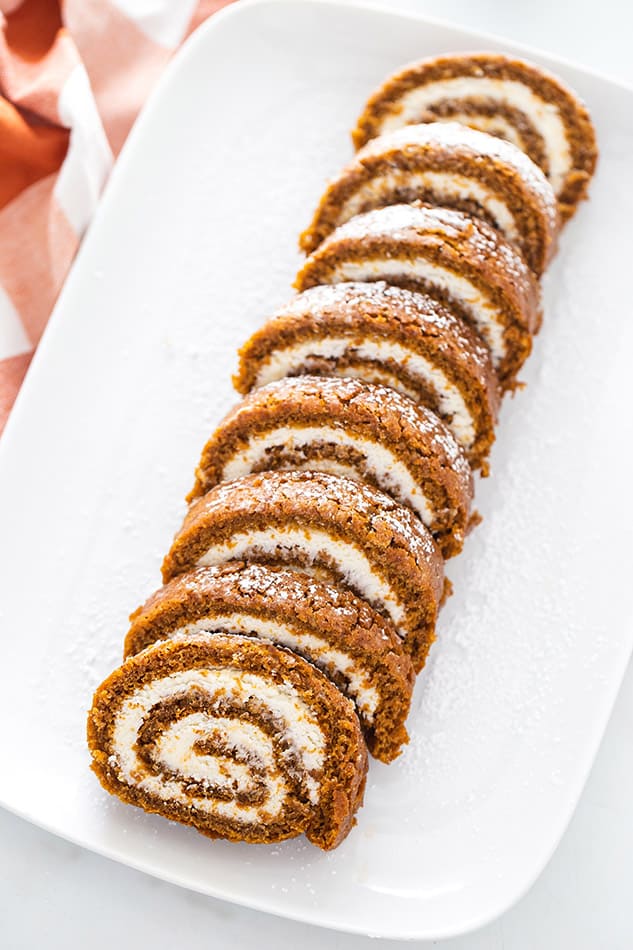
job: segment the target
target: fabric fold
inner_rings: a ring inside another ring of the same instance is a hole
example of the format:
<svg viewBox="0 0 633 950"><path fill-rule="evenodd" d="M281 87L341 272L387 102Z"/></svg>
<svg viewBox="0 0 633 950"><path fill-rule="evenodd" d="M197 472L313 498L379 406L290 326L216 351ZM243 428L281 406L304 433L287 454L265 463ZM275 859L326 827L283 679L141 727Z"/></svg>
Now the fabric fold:
<svg viewBox="0 0 633 950"><path fill-rule="evenodd" d="M156 0L151 4L125 0L0 0L0 429L1 433L33 352L41 336L85 230L94 213L113 164L144 102L175 50L200 23L231 0Z"/></svg>

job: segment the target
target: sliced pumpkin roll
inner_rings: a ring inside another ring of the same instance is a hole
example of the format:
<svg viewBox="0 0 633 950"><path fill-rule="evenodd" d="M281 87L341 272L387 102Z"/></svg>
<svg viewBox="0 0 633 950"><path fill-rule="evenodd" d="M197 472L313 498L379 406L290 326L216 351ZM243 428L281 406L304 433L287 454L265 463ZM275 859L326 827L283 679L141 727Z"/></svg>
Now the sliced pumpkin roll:
<svg viewBox="0 0 633 950"><path fill-rule="evenodd" d="M392 621L417 670L421 668L434 638L435 622L444 587L442 554L428 531L413 512L372 486L330 473L284 471L254 474L217 486L192 504L163 564L163 582L200 566L213 566L236 560L286 566L314 573L316 577L346 586Z"/></svg>
<svg viewBox="0 0 633 950"><path fill-rule="evenodd" d="M310 226L301 236L300 245L309 254L337 227L358 214L389 205L416 201L454 208L483 219L499 230L508 241L518 247L532 271L540 277L554 253L559 226L556 196L541 169L523 152L513 144L459 124L438 122L408 126L386 133L370 141L328 186L317 208Z"/></svg>
<svg viewBox="0 0 633 950"><path fill-rule="evenodd" d="M219 425L203 449L189 502L224 481L229 481L253 472L284 469L326 471L368 481L411 508L430 530L446 558L458 554L464 543L473 491L473 480L468 461L450 431L432 411L389 388L352 379L303 376L283 379L253 392L231 411Z"/></svg>
<svg viewBox="0 0 633 950"><path fill-rule="evenodd" d="M502 389L515 387L517 374L531 351L533 333L537 331L540 319L538 283L518 251L493 228L484 222L454 209L399 204L358 215L335 230L306 261L296 278L295 287L300 292L317 285L343 282L379 280L432 294L472 326L489 348Z"/></svg>
<svg viewBox="0 0 633 950"><path fill-rule="evenodd" d="M562 218L566 219L572 216L579 201L584 198L597 161L597 148L594 128L586 107L576 94L556 76L536 65L503 54L483 52L432 57L406 66L386 79L368 100L352 134L355 145L359 148L378 135L411 123L442 121L455 121L510 141L523 150L545 173L557 197Z"/></svg>
<svg viewBox="0 0 633 950"><path fill-rule="evenodd" d="M193 827L209 837L258 843L277 842L304 833L312 843L326 851L339 845L354 823L354 816L362 801L367 768L367 752L353 704L321 672L301 657L255 638L198 634L159 641L126 661L97 688L88 719L88 739L93 769L104 788L127 803Z"/></svg>
<svg viewBox="0 0 633 950"><path fill-rule="evenodd" d="M286 376L317 374L360 378L370 383L383 383L433 410L447 425L475 468L487 468L487 457L492 444L499 401L499 387L488 349L470 328L434 298L380 282L352 282L314 287L295 297L253 334L240 350L238 371L233 380L237 390L243 394Z"/></svg>
<svg viewBox="0 0 633 950"><path fill-rule="evenodd" d="M409 711L414 680L413 666L391 624L368 605L349 591L319 582L305 574L253 564L230 563L217 568L202 568L175 578L149 598L147 602L133 614L125 645L126 656L134 655L154 642L199 632L254 636L291 650L322 670L337 687L354 702L368 747L374 757L388 763L397 756L408 739L405 723Z"/></svg>

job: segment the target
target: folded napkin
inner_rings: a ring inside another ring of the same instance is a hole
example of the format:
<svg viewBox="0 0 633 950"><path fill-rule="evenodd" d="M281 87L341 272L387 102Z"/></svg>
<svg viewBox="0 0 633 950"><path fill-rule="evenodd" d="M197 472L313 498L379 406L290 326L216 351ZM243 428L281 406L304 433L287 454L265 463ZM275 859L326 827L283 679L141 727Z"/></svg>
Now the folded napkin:
<svg viewBox="0 0 633 950"><path fill-rule="evenodd" d="M0 433L83 234L93 214L110 171L141 106L175 49L202 21L231 0L0 0Z"/></svg>

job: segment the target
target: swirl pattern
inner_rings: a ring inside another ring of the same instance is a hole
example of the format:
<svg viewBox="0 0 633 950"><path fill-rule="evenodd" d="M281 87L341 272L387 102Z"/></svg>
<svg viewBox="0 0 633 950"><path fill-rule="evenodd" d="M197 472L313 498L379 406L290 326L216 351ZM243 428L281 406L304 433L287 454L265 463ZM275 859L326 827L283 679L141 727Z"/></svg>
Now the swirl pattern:
<svg viewBox="0 0 633 950"><path fill-rule="evenodd" d="M273 569L259 564L230 563L221 567L200 569L177 577L155 593L133 615L125 643L125 656L135 655L155 641L200 631L237 635L242 633L283 646L302 657L324 672L337 687L354 702L369 750L376 757L387 763L397 756L408 739L405 723L409 710L414 679L413 667L394 628L366 603L348 591L320 583L300 572Z"/></svg>
<svg viewBox="0 0 633 950"><path fill-rule="evenodd" d="M431 122L405 126L371 140L328 186L319 203L310 226L299 239L303 250L310 254L336 228L360 213L394 204L419 200L427 204L451 207L486 221L501 232L505 239L517 247L536 276L542 275L554 252L559 225L556 196L541 169L520 149L511 143L455 122Z"/></svg>
<svg viewBox="0 0 633 950"><path fill-rule="evenodd" d="M514 388L517 373L531 351L532 337L540 325L540 293L538 283L517 249L485 222L453 209L412 204L394 204L355 216L334 230L306 260L293 284L299 292L318 285L378 280L430 294L471 325L489 349L502 389Z"/></svg>
<svg viewBox="0 0 633 950"><path fill-rule="evenodd" d="M342 583L392 621L417 670L423 666L432 640L440 600L444 592L443 558L430 533L410 510L371 486L340 475L310 471L276 471L250 475L218 485L193 503L163 562L163 581L199 567L218 566L234 560L286 566Z"/></svg>
<svg viewBox="0 0 633 950"><path fill-rule="evenodd" d="M499 400L498 383L488 350L469 326L432 297L379 282L347 282L313 287L292 299L255 332L240 350L239 370L233 381L241 394L280 379L304 374L360 378L366 382L387 385L433 410L449 428L475 468L486 468L486 459L493 440Z"/></svg>
<svg viewBox="0 0 633 950"><path fill-rule="evenodd" d="M218 484L255 472L275 470L308 470L329 472L369 482L413 510L433 535L446 558L460 552L468 524L473 485L468 461L451 433L433 413L387 387L363 383L358 380L302 376L278 381L254 392L228 414L204 447L189 500L197 498Z"/></svg>
<svg viewBox="0 0 633 950"><path fill-rule="evenodd" d="M597 151L594 128L584 103L559 78L532 64L497 53L450 54L411 64L391 75L369 98L352 134L354 144L360 148L377 135L411 123L432 122L457 122L508 141L519 147L543 170L557 197L561 216L564 221L573 215L579 201L584 198L596 165Z"/></svg>
<svg viewBox="0 0 633 950"><path fill-rule="evenodd" d="M125 801L194 827L205 835L257 843L279 841L303 833L322 849L334 848L351 828L354 813L362 800L368 758L353 706L320 672L305 661L273 645L246 637L196 634L157 643L128 660L97 689L88 722L88 740L93 759L93 769L104 787Z"/></svg>

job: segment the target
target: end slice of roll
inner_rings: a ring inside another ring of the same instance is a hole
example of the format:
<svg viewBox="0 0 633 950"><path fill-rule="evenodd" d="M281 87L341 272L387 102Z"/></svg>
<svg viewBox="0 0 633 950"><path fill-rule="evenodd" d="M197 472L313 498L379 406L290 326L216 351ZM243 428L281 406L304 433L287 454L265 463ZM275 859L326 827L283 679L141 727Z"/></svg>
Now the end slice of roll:
<svg viewBox="0 0 633 950"><path fill-rule="evenodd" d="M104 788L125 802L190 826L210 837L258 843L277 842L304 833L312 843L325 850L338 846L353 825L355 812L362 803L368 757L353 705L322 673L300 657L254 638L199 634L158 642L125 662L96 691L88 719L88 741L95 773Z"/></svg>
<svg viewBox="0 0 633 950"><path fill-rule="evenodd" d="M336 228L358 214L389 205L419 200L427 204L456 208L486 221L499 230L508 241L518 247L533 272L540 277L554 253L559 225L556 196L541 169L523 152L513 144L459 124L435 123L408 126L382 135L369 142L329 185L320 202L310 226L301 236L301 248L309 254Z"/></svg>
<svg viewBox="0 0 633 950"><path fill-rule="evenodd" d="M412 509L432 533L446 558L460 552L466 535L474 485L468 461L450 431L433 412L386 386L364 383L357 379L325 378L305 376L283 379L253 392L228 414L205 445L196 473L196 482L187 500L195 499L223 481L230 481L253 472L288 469L326 471L368 481Z"/></svg>
<svg viewBox="0 0 633 950"><path fill-rule="evenodd" d="M126 656L134 655L154 642L199 632L254 636L291 650L322 670L335 685L354 702L367 744L374 757L388 763L397 756L408 739L405 723L409 711L414 678L413 666L391 624L368 605L349 591L321 583L301 573L270 568L263 565L228 564L217 568L202 568L175 578L157 592L133 614L125 645Z"/></svg>
<svg viewBox="0 0 633 950"><path fill-rule="evenodd" d="M253 334L240 350L238 372L234 377L235 388L243 394L286 376L314 374L360 378L370 383L383 383L430 408L443 420L466 453L472 466L487 469L486 460L492 443L499 402L499 387L488 349L468 326L432 297L380 282L316 286L295 297Z"/></svg>
<svg viewBox="0 0 633 950"><path fill-rule="evenodd" d="M413 290L421 290L436 297L472 326L489 348L502 388L513 388L518 372L531 351L533 333L537 331L540 321L538 284L519 252L486 223L456 210L401 204L387 207L356 216L333 232L306 261L296 278L295 287L300 292L317 285L353 281L381 280Z"/></svg>
<svg viewBox="0 0 633 950"><path fill-rule="evenodd" d="M434 57L408 65L387 78L369 99L351 136L358 149L378 135L411 123L455 121L510 141L523 150L546 174L557 197L562 218L566 219L572 216L579 202L584 198L597 161L597 150L595 132L587 108L575 93L557 77L541 67L499 53L480 52Z"/></svg>
<svg viewBox="0 0 633 950"><path fill-rule="evenodd" d="M410 510L371 486L334 474L290 471L252 475L215 487L191 506L163 564L163 582L200 566L215 566L234 560L282 565L315 572L322 578L343 584L392 621L417 670L421 668L434 638L435 622L444 587L442 556L430 533Z"/></svg>

